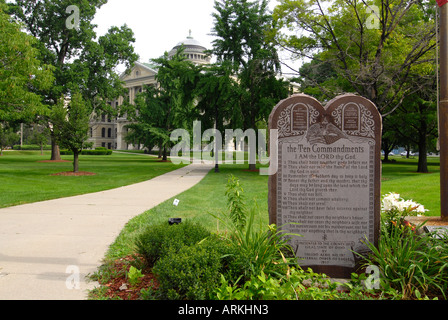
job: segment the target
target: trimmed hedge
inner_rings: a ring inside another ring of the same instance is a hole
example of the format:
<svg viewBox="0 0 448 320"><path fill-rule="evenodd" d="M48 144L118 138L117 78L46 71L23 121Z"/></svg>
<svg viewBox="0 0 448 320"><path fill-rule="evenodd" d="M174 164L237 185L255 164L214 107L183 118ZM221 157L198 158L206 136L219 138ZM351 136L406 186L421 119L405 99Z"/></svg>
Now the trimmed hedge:
<svg viewBox="0 0 448 320"><path fill-rule="evenodd" d="M83 155L110 155L112 154L112 150L106 149L105 150L99 149L101 150L96 149L94 150L82 150L80 154ZM70 150L61 150L60 153L62 155L73 155L73 152Z"/></svg>
<svg viewBox="0 0 448 320"><path fill-rule="evenodd" d="M40 145L21 145L23 146L18 145L14 145L13 148L13 150L29 150L34 151L41 150L41 149ZM43 150L51 150L51 145L44 145L43 148Z"/></svg>

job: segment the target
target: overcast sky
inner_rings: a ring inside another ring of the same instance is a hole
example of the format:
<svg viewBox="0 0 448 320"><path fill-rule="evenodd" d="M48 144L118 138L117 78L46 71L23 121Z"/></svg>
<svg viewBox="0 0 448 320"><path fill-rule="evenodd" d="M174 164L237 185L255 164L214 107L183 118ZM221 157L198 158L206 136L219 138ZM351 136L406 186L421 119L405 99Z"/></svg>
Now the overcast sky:
<svg viewBox="0 0 448 320"><path fill-rule="evenodd" d="M179 42L186 39L191 29L193 38L197 40L206 47L210 49L213 38L210 34L213 26L213 18L211 15L214 10L214 0L108 0L107 4L103 5L97 13L93 23L98 25L97 32L98 36L105 34L110 26L121 26L126 23L133 31L136 39L135 46L135 50L140 56L140 62L147 62L151 59L160 57L165 51L169 51ZM270 7L274 8L277 0L270 0Z"/></svg>

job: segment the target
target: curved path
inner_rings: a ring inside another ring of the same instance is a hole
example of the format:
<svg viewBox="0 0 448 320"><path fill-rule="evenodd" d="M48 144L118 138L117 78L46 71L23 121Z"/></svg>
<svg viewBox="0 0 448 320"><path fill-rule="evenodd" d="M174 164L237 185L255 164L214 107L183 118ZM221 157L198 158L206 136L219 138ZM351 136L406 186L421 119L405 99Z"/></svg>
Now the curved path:
<svg viewBox="0 0 448 320"><path fill-rule="evenodd" d="M0 209L0 300L83 300L87 298L87 290L92 289L95 283L85 283L85 276L96 271L110 245L116 238L126 223L132 218L190 188L199 182L210 170L213 166L201 164L193 164L144 182L111 190L83 195ZM73 286L78 283L79 287Z"/></svg>

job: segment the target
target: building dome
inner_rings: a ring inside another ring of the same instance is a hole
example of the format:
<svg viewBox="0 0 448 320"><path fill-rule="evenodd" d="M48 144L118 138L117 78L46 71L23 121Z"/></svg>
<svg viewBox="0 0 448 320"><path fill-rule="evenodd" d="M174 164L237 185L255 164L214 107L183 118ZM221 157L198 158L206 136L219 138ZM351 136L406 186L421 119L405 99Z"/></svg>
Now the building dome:
<svg viewBox="0 0 448 320"><path fill-rule="evenodd" d="M189 36L184 40L179 42L168 54L169 58L173 57L179 48L183 45L184 49L184 54L188 60L194 63L199 64L206 64L210 63L210 58L205 52L207 49L198 41L194 39L191 35L191 30Z"/></svg>

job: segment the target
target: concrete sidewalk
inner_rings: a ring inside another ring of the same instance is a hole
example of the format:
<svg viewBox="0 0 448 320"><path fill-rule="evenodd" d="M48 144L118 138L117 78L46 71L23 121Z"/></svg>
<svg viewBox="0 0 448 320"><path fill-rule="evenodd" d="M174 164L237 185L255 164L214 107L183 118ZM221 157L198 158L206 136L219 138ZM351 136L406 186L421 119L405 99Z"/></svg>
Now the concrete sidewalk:
<svg viewBox="0 0 448 320"><path fill-rule="evenodd" d="M87 290L94 288L95 283L86 283L85 276L96 271L101 264L106 252L127 222L132 218L190 188L196 184L213 168L209 165L193 164L144 182L107 191L0 209L0 300L82 300L87 298ZM70 288L71 280L76 280L78 276L77 271L79 271L80 289Z"/></svg>

